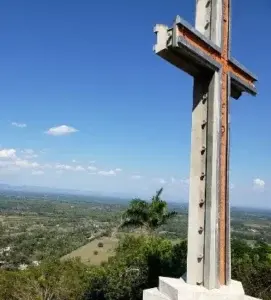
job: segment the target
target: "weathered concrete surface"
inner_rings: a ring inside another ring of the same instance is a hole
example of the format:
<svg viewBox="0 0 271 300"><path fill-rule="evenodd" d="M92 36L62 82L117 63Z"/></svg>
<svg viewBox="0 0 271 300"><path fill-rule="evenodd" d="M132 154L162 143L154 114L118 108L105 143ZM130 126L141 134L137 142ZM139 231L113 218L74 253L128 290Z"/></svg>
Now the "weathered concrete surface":
<svg viewBox="0 0 271 300"><path fill-rule="evenodd" d="M250 297L245 295L242 285L240 282L232 280L230 284L226 286L222 286L218 289L214 289L210 290L202 286L197 286L188 284L182 279L159 277L159 288L149 289L144 291L143 296L143 300L256 300L257 298Z"/></svg>
<svg viewBox="0 0 271 300"><path fill-rule="evenodd" d="M143 291L143 299L150 300L170 300L170 298L163 294L157 289L159 288L151 288L153 289L148 289Z"/></svg>
<svg viewBox="0 0 271 300"><path fill-rule="evenodd" d="M216 72L213 76L209 87L208 110L208 121L207 144L207 159L206 182L206 199L205 230L205 246L204 251L205 255L204 274L204 286L210 289L219 287L220 285L218 278L219 247L218 224L218 215L219 206L218 208L219 190L219 155L220 149L219 145L220 131L220 73Z"/></svg>
<svg viewBox="0 0 271 300"><path fill-rule="evenodd" d="M205 193L206 171L206 151L202 152L203 147L206 148L206 144L207 128L206 123L203 127L203 121L207 122L207 110L208 102L202 98L204 97L208 97L208 87L207 83L203 81L203 78L194 78L193 97L192 123L191 138L191 147L190 170L189 202L188 225L188 243L187 266L187 282L190 284L202 284L204 280L204 262L205 260L203 256L204 252L205 236ZM207 0L200 0L196 2L196 13L195 28L207 38L209 39L211 35L211 32L209 24L211 20L211 5L207 6ZM203 229L202 233L198 232L201 226Z"/></svg>
<svg viewBox="0 0 271 300"><path fill-rule="evenodd" d="M194 78L194 93L192 119L191 150L190 181L188 243L187 272L187 282L190 284L201 284L210 289L215 288L219 286L218 275L218 219L219 177L219 150L220 122L219 118L220 114L220 72L215 72L212 79L208 83L208 87L202 78ZM198 0L196 6L196 20L195 25L198 30L218 46L220 46L221 38L221 7L221 0L217 0L211 5L209 0ZM199 228L203 221L204 232L199 236ZM207 122L206 127L202 128L201 124L204 118ZM202 101L203 91L207 99L204 105ZM197 258L201 252L204 256L201 261ZM206 149L203 155L200 150L203 145ZM199 207L199 200L204 200L203 206ZM206 174L203 180L199 180L202 173Z"/></svg>
<svg viewBox="0 0 271 300"><path fill-rule="evenodd" d="M190 184L189 199L189 210L188 233L188 244L187 267L187 281L191 284L203 283L204 261L204 256L203 258L204 250L205 236L204 232L205 222L205 203L206 161L206 151L201 150L206 146L206 123L203 127L204 120L207 120L207 101L203 102L203 97L208 93L208 83L195 79L194 84L194 101L192 117L191 146ZM204 230L200 230L201 226Z"/></svg>

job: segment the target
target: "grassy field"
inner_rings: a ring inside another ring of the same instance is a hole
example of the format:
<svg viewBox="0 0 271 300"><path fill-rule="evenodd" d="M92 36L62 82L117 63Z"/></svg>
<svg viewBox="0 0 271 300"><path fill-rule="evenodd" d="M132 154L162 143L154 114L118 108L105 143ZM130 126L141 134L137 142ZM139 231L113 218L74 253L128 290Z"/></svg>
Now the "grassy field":
<svg viewBox="0 0 271 300"><path fill-rule="evenodd" d="M99 265L103 262L107 261L109 257L114 255L114 250L118 243L118 239L116 238L107 237L103 237L94 240L87 244L79 248L64 256L62 259L66 259L71 258L80 257L82 262L93 265ZM99 247L98 245L99 243L103 243L103 247Z"/></svg>
<svg viewBox="0 0 271 300"><path fill-rule="evenodd" d="M77 249L62 257L62 259L69 259L79 257L83 263L90 265L99 265L103 262L106 262L110 256L114 256L114 251L117 246L119 241L123 236L123 234L119 234L118 237L104 237L98 238ZM172 240L173 245L180 243L183 239L176 239ZM128 235L138 236L138 233L128 233ZM99 243L103 243L103 247L98 246Z"/></svg>

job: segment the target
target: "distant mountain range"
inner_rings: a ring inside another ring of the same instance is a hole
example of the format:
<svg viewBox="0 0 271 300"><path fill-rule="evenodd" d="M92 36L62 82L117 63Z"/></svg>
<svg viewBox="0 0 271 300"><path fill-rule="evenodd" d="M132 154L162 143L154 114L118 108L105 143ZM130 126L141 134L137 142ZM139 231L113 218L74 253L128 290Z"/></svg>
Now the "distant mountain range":
<svg viewBox="0 0 271 300"><path fill-rule="evenodd" d="M75 189L64 189L47 187L35 186L25 186L27 185L17 186L10 185L8 184L0 183L0 191L20 191L31 192L50 193L70 194L79 194L92 195L94 194L90 191L82 191Z"/></svg>
<svg viewBox="0 0 271 300"><path fill-rule="evenodd" d="M49 187L33 186L28 186L24 185L20 186L15 186L8 184L0 183L0 192L7 192L12 193L10 192L22 193L26 194L27 193L33 193L45 195L59 195L79 196L86 197L85 201L88 201L87 197L92 198L88 200L93 201L94 197L98 202L118 203L120 204L123 203L128 203L132 198L132 196L126 194L120 193L111 193L110 195L91 191L84 191L76 189L65 189ZM236 212L240 211L245 212L261 212L270 215L271 211L270 209L259 208L241 207L235 207L235 206L231 208ZM179 210L180 208L187 210L188 208L188 202L181 202L171 201L167 199L170 209L174 209Z"/></svg>
<svg viewBox="0 0 271 300"><path fill-rule="evenodd" d="M14 196L30 196L36 193L35 197L39 195L45 198L49 198L46 196L63 196L84 197L80 200L89 201L94 201L112 203L117 203L121 204L128 203L133 197L129 195L122 193L110 193L110 195L103 193L94 192L90 191L85 191L74 189L65 189L48 187L34 186L28 186L24 185L20 186L11 185L3 183L0 183L0 193L7 193ZM172 201L168 201L170 209L187 209L188 203L177 203Z"/></svg>
<svg viewBox="0 0 271 300"><path fill-rule="evenodd" d="M132 196L126 193L114 192L109 195L107 194L109 193L104 193L95 191L72 189L57 188L51 187L34 186L24 185L18 186L2 183L0 183L0 191L18 191L27 192L44 193L74 195L95 196L107 197L120 198L131 199Z"/></svg>

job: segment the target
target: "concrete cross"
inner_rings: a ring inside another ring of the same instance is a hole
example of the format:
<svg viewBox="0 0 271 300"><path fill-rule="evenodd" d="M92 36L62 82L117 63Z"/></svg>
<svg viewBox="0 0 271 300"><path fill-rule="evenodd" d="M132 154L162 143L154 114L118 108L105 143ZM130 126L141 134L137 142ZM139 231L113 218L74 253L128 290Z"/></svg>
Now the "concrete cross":
<svg viewBox="0 0 271 300"><path fill-rule="evenodd" d="M177 15L172 28L162 25L156 25L154 30L157 35L157 42L154 48L155 53L166 60L194 77L194 92L192 121L190 184L188 242L187 275L187 284L202 285L209 289L218 288L222 285L229 285L231 280L230 257L230 235L229 190L229 105L230 97L238 99L244 91L254 95L257 93L254 84L256 80L255 76L247 70L232 57L230 51L230 31L231 27L230 16L231 5L230 0L196 0L196 22L195 29Z"/></svg>

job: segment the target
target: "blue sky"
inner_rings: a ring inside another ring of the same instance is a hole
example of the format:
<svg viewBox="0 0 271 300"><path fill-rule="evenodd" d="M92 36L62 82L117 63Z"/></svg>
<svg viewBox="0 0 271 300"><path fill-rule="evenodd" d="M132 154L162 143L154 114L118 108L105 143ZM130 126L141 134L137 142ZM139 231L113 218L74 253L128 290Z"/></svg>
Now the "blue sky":
<svg viewBox="0 0 271 300"><path fill-rule="evenodd" d="M149 196L163 184L165 188L165 199L187 201L188 190L192 89L192 78L155 56L152 50L155 39L152 29L156 23L170 24L177 14L194 24L194 1L142 1L130 2L119 0L111 1L63 0L55 1L13 0L2 4L0 13L1 63L0 81L1 113L0 121L1 151L0 180L6 183L40 185L54 187L74 188L107 193L115 192L133 196ZM232 54L258 76L259 97L255 98L246 95L231 104L232 135L231 140L231 200L233 205L270 206L271 139L267 136L271 125L269 90L271 61L268 57L270 49L269 37L271 2L263 0L257 5L252 1L233 1Z"/></svg>

